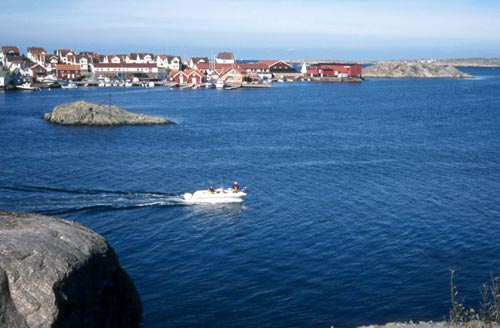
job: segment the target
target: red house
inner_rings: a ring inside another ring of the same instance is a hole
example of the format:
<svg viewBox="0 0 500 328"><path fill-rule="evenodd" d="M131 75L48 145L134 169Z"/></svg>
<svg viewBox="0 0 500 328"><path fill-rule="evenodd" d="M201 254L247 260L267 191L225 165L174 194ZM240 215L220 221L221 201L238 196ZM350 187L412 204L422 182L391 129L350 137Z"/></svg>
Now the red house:
<svg viewBox="0 0 500 328"><path fill-rule="evenodd" d="M172 80L180 84L184 84L197 85L202 83L205 76L199 71L198 70L188 69L189 70L175 72L172 76Z"/></svg>
<svg viewBox="0 0 500 328"><path fill-rule="evenodd" d="M265 66L267 66L269 71L272 73L296 73L296 71L291 64L288 63L282 60L262 60L257 63L257 64Z"/></svg>
<svg viewBox="0 0 500 328"><path fill-rule="evenodd" d="M321 63L317 64L312 64L307 71L307 74L312 77L341 77L339 78L355 77L360 78L362 74L361 68L361 64L351 64L329 63Z"/></svg>
<svg viewBox="0 0 500 328"><path fill-rule="evenodd" d="M56 67L56 75L58 80L77 80L81 79L81 66L79 65L61 64L57 64Z"/></svg>
<svg viewBox="0 0 500 328"><path fill-rule="evenodd" d="M40 78L38 77L43 77L47 76L47 69L39 64L35 64L31 66L30 69L32 73L33 79Z"/></svg>

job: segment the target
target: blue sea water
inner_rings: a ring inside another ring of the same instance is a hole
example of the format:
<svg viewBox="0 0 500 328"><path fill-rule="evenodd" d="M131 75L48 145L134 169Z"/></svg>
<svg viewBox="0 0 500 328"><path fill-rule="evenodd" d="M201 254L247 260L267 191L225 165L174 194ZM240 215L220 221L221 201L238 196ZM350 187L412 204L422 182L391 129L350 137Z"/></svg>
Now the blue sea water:
<svg viewBox="0 0 500 328"><path fill-rule="evenodd" d="M500 271L500 68L466 68L477 78L462 80L373 79L357 84L313 83L282 83L265 90L195 90L95 88L33 92L0 92L0 209L35 212L68 218L89 227L106 237L135 283L143 303L143 327L341 327L397 321L446 319L450 308L449 286L450 268L455 268L459 297L478 307L480 286ZM110 102L128 110L166 117L179 123L173 126L119 127L109 128L63 127L49 124L40 118L58 104L79 100L106 103ZM180 200L183 193L223 184L229 186L234 179L247 188L248 195L243 205L187 205Z"/></svg>

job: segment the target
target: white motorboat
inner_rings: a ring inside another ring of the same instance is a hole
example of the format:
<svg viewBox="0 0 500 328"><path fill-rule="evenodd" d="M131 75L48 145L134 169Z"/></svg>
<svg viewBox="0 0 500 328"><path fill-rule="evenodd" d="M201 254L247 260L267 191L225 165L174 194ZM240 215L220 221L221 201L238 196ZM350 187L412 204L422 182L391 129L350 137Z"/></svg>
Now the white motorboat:
<svg viewBox="0 0 500 328"><path fill-rule="evenodd" d="M217 79L215 86L218 89L223 89L225 86L225 81L221 79Z"/></svg>
<svg viewBox="0 0 500 328"><path fill-rule="evenodd" d="M16 88L22 90L35 91L39 91L42 90L38 87L34 87L29 83L27 82L20 85L16 85Z"/></svg>
<svg viewBox="0 0 500 328"><path fill-rule="evenodd" d="M191 203L209 203L213 204L218 203L239 203L243 202L243 197L247 195L244 191L233 192L231 188L224 189L218 188L211 192L208 190L199 190L192 193L184 193L184 201Z"/></svg>
<svg viewBox="0 0 500 328"><path fill-rule="evenodd" d="M70 82L67 84L61 85L61 88L66 89L73 89L78 87L76 83Z"/></svg>

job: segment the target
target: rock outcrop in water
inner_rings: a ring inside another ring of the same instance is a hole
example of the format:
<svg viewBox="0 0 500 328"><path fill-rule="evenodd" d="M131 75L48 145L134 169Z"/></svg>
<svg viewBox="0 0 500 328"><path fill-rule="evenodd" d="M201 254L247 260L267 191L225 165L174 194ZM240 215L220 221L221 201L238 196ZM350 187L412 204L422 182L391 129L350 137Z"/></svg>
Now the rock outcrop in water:
<svg viewBox="0 0 500 328"><path fill-rule="evenodd" d="M363 67L363 77L397 78L470 78L473 76L462 72L452 66L442 66L430 63L413 62L409 63L405 62L383 62L364 68Z"/></svg>
<svg viewBox="0 0 500 328"><path fill-rule="evenodd" d="M124 327L140 327L141 303L133 283L125 271L120 267L117 257L104 238L92 231L74 222L36 214L8 212L0 211L0 327Z"/></svg>
<svg viewBox="0 0 500 328"><path fill-rule="evenodd" d="M51 113L45 113L44 119L56 124L67 125L111 126L124 125L144 125L167 124L175 124L175 122L162 118L150 116L142 114L134 114L114 106L81 101L71 103L56 106Z"/></svg>

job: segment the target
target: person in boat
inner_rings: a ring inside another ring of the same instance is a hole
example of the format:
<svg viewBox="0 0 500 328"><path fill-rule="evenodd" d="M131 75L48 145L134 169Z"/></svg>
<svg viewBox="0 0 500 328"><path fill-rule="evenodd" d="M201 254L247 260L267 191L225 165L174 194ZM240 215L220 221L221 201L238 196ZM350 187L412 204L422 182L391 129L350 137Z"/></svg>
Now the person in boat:
<svg viewBox="0 0 500 328"><path fill-rule="evenodd" d="M237 193L239 189L239 187L237 181L235 181L232 188L233 193Z"/></svg>
<svg viewBox="0 0 500 328"><path fill-rule="evenodd" d="M210 185L208 190L210 194L214 194L215 191L213 185Z"/></svg>

